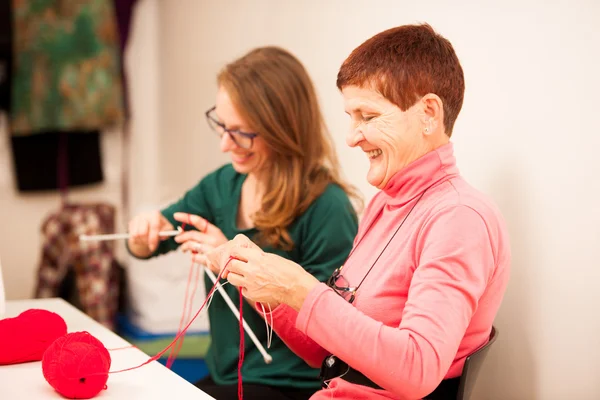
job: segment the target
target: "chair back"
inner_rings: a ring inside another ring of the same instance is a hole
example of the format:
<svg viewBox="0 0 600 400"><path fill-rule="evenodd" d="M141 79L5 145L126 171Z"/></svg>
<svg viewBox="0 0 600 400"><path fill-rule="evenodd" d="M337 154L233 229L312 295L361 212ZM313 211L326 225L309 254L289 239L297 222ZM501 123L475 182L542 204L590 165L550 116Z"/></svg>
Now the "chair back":
<svg viewBox="0 0 600 400"><path fill-rule="evenodd" d="M466 357L462 374L460 380L457 396L457 400L470 400L479 373L490 348L497 338L499 333L493 325L492 328L489 340L485 345L473 353Z"/></svg>

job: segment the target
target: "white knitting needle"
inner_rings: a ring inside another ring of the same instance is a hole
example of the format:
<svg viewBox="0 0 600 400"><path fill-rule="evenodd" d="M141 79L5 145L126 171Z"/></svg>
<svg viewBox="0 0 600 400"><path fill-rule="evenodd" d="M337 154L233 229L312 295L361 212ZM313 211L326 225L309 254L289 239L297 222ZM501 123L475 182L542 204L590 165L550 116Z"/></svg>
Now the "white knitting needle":
<svg viewBox="0 0 600 400"><path fill-rule="evenodd" d="M260 352L263 356L265 363L269 364L272 362L272 358L266 351L263 346L257 338L252 330L243 318L242 320L244 329L256 346ZM216 284L217 291L218 291L233 313L239 321L240 317L239 311L234 304L228 295L221 286L220 284ZM214 285L216 282L216 277L212 271L204 265L204 270L213 283Z"/></svg>
<svg viewBox="0 0 600 400"><path fill-rule="evenodd" d="M114 234L89 235L83 234L79 236L80 241L101 241L114 240L129 239L131 235L128 233L118 233ZM181 228L177 229L179 230L162 231L157 234L161 237L170 237L178 235L182 232Z"/></svg>

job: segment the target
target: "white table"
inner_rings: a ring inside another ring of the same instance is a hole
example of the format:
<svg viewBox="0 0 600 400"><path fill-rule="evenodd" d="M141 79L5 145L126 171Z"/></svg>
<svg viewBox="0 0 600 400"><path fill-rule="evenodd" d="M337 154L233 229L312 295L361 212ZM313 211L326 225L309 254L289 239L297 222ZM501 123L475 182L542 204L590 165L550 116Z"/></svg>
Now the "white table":
<svg viewBox="0 0 600 400"><path fill-rule="evenodd" d="M135 400L140 399L214 399L180 377L155 360L139 369L110 375L107 383L108 389L100 392L95 398L102 400L115 399ZM109 349L129 346L130 344L77 309L61 299L38 299L34 300L7 301L5 317L13 317L28 309L35 308L56 312L66 321L68 332L87 331L98 339ZM34 399L63 399L44 379L41 368L41 362L31 362L16 365L0 366L0 400ZM149 356L134 347L110 352L112 361L111 370L118 370L136 366L148 360Z"/></svg>

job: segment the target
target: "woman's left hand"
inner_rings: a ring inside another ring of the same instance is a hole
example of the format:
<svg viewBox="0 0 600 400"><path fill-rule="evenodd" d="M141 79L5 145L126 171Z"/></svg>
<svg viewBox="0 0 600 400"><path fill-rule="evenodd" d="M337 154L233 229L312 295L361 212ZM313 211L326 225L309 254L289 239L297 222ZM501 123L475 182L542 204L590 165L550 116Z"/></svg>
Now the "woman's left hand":
<svg viewBox="0 0 600 400"><path fill-rule="evenodd" d="M173 215L175 220L194 226L199 231L193 230L183 232L175 237L175 241L182 244L180 249L185 252L189 252L193 253L193 260L204 265L210 265L207 260L205 255L221 245L227 243L228 240L218 227L210 223L205 219L197 215L178 212ZM213 272L217 272L213 268Z"/></svg>
<svg viewBox="0 0 600 400"><path fill-rule="evenodd" d="M271 253L266 253L256 247L252 248L236 246L230 250L229 258L232 258L228 263L223 275L232 285L242 288L243 295L251 301L268 304L272 307L282 303L287 304L299 311L307 295L319 282L318 280L306 271L299 265L289 260Z"/></svg>

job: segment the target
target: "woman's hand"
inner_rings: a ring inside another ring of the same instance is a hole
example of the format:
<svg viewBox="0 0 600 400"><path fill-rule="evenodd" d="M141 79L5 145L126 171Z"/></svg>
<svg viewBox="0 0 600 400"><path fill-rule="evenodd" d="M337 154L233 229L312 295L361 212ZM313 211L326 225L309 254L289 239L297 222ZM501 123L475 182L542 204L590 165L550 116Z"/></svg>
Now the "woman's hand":
<svg viewBox="0 0 600 400"><path fill-rule="evenodd" d="M244 235L239 234L232 240L227 242L205 254L208 267L216 273L219 273L227 263L231 256L232 251L239 247L248 248L252 248L262 252L261 248Z"/></svg>
<svg viewBox="0 0 600 400"><path fill-rule="evenodd" d="M158 232L162 231L173 230L174 228L170 222L158 211L152 211L152 212L140 214L133 218L129 223L128 230L130 234L128 241L128 247L133 254L138 257L147 257L156 251L160 240L165 240L169 237L160 237Z"/></svg>
<svg viewBox="0 0 600 400"><path fill-rule="evenodd" d="M304 270L300 265L277 255L263 252L257 245L250 246L250 240L236 237L237 243L231 243L225 246L215 259L217 265L221 268L227 265L227 269L223 272L222 277L226 278L232 285L242 288L242 292L245 297L252 301L271 305L272 309L276 305L283 303L299 310L309 292L319 283L317 279Z"/></svg>
<svg viewBox="0 0 600 400"><path fill-rule="evenodd" d="M197 215L178 212L174 214L174 219L180 222L192 225L199 231L186 231L176 236L175 241L182 244L180 249L184 251L193 253L193 261L207 266L216 273L220 272L207 260L206 254L211 252L216 248L228 242L227 239L220 229L203 218Z"/></svg>

